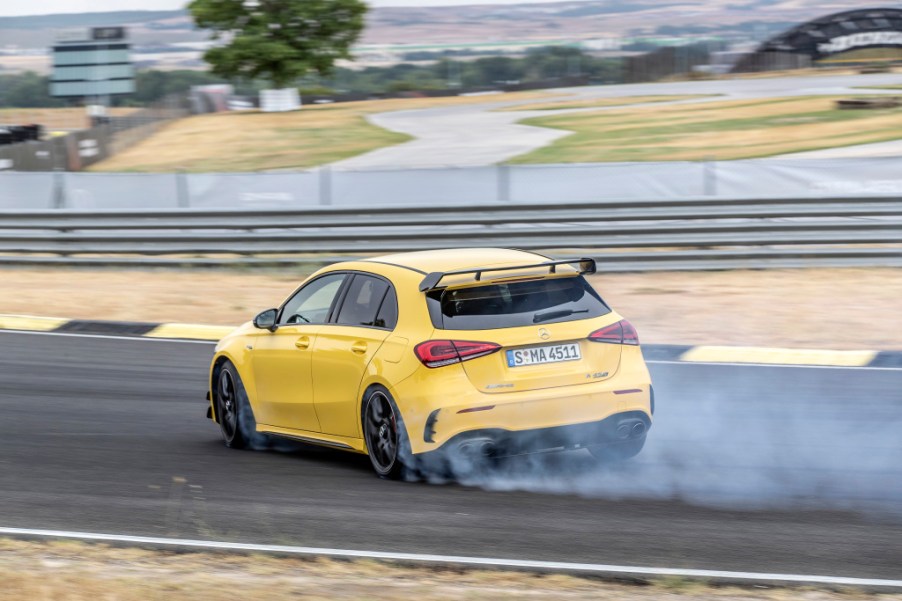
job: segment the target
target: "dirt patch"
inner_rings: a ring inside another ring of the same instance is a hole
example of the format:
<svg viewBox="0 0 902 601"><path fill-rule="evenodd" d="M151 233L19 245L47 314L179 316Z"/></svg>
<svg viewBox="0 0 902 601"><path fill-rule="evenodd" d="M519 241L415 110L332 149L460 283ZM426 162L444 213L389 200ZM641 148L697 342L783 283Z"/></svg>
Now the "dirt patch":
<svg viewBox="0 0 902 601"><path fill-rule="evenodd" d="M598 599L680 601L721 600L725 601L772 600L839 601L873 599L900 601L902 595L880 595L858 591L825 591L809 589L714 587L701 583L675 579L656 581L648 585L622 584L561 575L540 575L507 571L413 568L369 561L343 561L213 553L180 553L67 542L26 542L0 538L0 600L43 599L82 601L201 599L209 601L248 599L369 600L410 598L431 601L462 599L498 600L507 599L552 599L569 600Z"/></svg>
<svg viewBox="0 0 902 601"><path fill-rule="evenodd" d="M594 276L592 281L605 299L636 326L644 343L745 345L840 349L902 350L902 315L899 310L899 299L902 295L902 268L851 268L707 272L670 272L635 274L606 274ZM70 318L236 325L251 319L258 311L280 304L306 277L306 269L249 273L223 270L139 271L70 269L0 269L3 285L0 295L0 314L21 314Z"/></svg>

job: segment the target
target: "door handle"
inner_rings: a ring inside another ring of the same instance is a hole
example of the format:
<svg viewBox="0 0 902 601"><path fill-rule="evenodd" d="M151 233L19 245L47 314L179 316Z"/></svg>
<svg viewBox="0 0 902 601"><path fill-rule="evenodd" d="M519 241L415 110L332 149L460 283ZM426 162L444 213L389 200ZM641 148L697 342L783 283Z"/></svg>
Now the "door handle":
<svg viewBox="0 0 902 601"><path fill-rule="evenodd" d="M351 350L356 353L361 354L365 353L368 347L366 343L362 341L358 341L351 346Z"/></svg>
<svg viewBox="0 0 902 601"><path fill-rule="evenodd" d="M310 340L308 336L302 336L295 341L295 346L300 349L307 349L310 344Z"/></svg>

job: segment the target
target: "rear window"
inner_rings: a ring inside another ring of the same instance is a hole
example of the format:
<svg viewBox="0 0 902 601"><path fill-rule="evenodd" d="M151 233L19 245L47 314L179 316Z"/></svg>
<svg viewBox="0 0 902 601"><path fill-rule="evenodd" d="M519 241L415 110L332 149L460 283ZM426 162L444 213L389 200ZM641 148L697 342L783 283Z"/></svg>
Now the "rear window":
<svg viewBox="0 0 902 601"><path fill-rule="evenodd" d="M610 309L582 276L489 284L482 286L431 291L427 296L431 318L436 328L448 330L477 330L527 326L595 318L609 313Z"/></svg>
<svg viewBox="0 0 902 601"><path fill-rule="evenodd" d="M358 274L353 277L341 306L336 322L341 325L386 327L384 317L381 323L378 322L380 310L390 287L385 280Z"/></svg>

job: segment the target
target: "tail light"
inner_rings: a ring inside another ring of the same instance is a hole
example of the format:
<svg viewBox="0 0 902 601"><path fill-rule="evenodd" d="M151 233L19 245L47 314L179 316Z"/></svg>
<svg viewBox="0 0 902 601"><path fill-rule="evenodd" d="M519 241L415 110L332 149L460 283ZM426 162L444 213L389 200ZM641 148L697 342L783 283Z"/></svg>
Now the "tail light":
<svg viewBox="0 0 902 601"><path fill-rule="evenodd" d="M638 335L634 327L627 320L622 320L618 322L604 327L591 333L588 337L590 341L605 343L629 345L639 345Z"/></svg>
<svg viewBox="0 0 902 601"><path fill-rule="evenodd" d="M421 343L415 347L414 351L418 358L426 367L435 368L457 363L491 354L500 350L501 346L495 343L451 340L429 340Z"/></svg>

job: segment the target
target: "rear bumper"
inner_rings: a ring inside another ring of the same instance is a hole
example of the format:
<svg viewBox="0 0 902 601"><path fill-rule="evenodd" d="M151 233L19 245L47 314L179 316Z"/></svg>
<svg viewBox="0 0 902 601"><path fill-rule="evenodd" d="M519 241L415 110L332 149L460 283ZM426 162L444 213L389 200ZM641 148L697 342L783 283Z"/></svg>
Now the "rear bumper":
<svg viewBox="0 0 902 601"><path fill-rule="evenodd" d="M536 429L514 431L497 428L474 430L460 433L449 439L433 453L439 454L446 453L466 455L500 457L583 448L592 446L622 443L631 439L640 439L645 437L651 425L650 415L642 411L631 411L615 414L598 421Z"/></svg>
<svg viewBox="0 0 902 601"><path fill-rule="evenodd" d="M576 385L508 393L486 393L473 388L459 364L422 372L390 389L402 413L413 454L421 454L437 450L454 441L483 436L524 451L562 440L569 446L588 444L604 444L611 439L610 424L616 429L616 415L638 413L647 430L651 426L653 411L653 393L649 375L638 348L633 348L613 376L602 381Z"/></svg>

